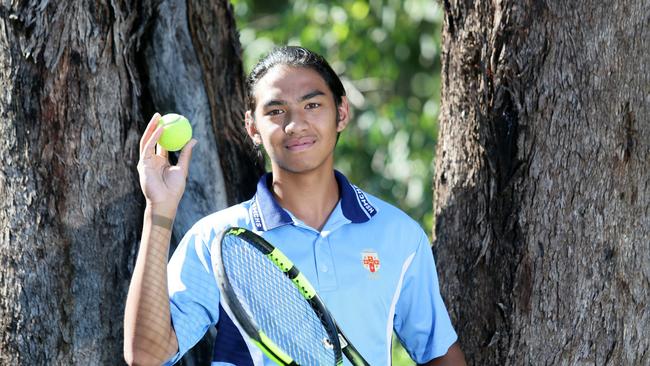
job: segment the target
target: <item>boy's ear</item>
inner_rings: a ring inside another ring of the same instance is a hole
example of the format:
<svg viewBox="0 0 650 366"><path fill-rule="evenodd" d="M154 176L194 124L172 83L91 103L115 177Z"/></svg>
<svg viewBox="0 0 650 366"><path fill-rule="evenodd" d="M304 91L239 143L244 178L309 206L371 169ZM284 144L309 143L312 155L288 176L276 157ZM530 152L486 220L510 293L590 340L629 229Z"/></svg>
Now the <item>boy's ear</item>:
<svg viewBox="0 0 650 366"><path fill-rule="evenodd" d="M260 134L255 125L252 113L250 110L247 110L245 114L245 127L247 132L249 136L253 141L255 145L259 145L262 143Z"/></svg>
<svg viewBox="0 0 650 366"><path fill-rule="evenodd" d="M342 96L341 102L338 107L338 115L337 128L337 132L341 132L345 129L349 122L350 115L349 110L349 106L348 101L346 96Z"/></svg>

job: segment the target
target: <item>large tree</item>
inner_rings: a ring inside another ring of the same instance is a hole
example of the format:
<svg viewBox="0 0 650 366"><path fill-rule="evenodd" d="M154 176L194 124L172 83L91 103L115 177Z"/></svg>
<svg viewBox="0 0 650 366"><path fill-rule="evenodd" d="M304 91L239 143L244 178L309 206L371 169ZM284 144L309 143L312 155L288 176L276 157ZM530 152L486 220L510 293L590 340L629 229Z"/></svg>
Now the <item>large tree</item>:
<svg viewBox="0 0 650 366"><path fill-rule="evenodd" d="M573 365L577 364L650 365L650 313L646 310L650 299L650 81L650 2L645 0L597 1L470 1L444 0L445 18L443 33L443 85L435 184L436 200L435 248L444 292L470 363L478 365Z"/></svg>
<svg viewBox="0 0 650 366"><path fill-rule="evenodd" d="M122 322L124 301L139 239L144 205L137 178L138 141L146 122L154 111L183 113L190 118L199 143L195 149L188 185L175 225L176 239L199 217L248 196L261 167L239 126L245 105L240 49L230 5L225 0L205 2L197 1L45 1L3 1L0 7L0 115L0 155L3 161L0 170L0 264L0 364L117 364L122 358Z"/></svg>

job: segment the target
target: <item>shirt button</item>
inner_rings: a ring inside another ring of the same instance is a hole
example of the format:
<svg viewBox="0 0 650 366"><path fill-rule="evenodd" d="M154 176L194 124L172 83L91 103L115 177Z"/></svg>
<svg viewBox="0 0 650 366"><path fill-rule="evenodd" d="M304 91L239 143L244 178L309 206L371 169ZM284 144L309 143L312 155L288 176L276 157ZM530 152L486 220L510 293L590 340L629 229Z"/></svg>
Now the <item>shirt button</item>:
<svg viewBox="0 0 650 366"><path fill-rule="evenodd" d="M320 267L321 271L325 273L328 272L328 266L324 265L321 265Z"/></svg>

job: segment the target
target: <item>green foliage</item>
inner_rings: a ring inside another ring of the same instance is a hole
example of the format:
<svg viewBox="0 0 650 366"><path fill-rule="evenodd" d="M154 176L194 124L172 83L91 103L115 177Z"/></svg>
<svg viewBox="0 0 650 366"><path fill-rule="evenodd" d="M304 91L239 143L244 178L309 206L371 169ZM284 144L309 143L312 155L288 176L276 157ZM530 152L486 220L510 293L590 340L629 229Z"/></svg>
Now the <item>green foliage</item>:
<svg viewBox="0 0 650 366"><path fill-rule="evenodd" d="M440 84L440 26L442 22L443 12L436 0L342 0L326 2L311 0L284 1L272 0L233 0L243 47L245 67L248 72L258 59L276 45L291 44L302 45L324 55L343 79L353 110L353 121L342 135L337 148L337 168L366 190L400 207L422 224L426 231L430 233L433 219L432 204L433 157L437 135L437 120Z"/></svg>
<svg viewBox="0 0 650 366"><path fill-rule="evenodd" d="M432 204L433 158L438 131L437 120L440 84L440 30L444 12L435 0L343 0L331 1L301 0L289 1L269 0L233 0L242 44L246 71L250 71L258 59L277 45L302 45L323 55L343 80L353 112L353 118L348 128L342 134L337 147L337 168L365 190L403 209L430 233L433 221ZM394 365L412 364L407 354L398 347L394 353Z"/></svg>

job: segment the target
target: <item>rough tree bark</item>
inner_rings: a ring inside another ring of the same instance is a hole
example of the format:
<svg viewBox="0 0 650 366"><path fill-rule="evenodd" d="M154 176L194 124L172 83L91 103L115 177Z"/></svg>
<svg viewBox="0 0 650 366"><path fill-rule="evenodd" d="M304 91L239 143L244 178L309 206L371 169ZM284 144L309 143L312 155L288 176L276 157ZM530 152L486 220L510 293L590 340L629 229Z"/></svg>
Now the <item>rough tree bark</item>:
<svg viewBox="0 0 650 366"><path fill-rule="evenodd" d="M119 364L122 359L122 319L124 302L141 230L143 203L136 172L139 138L153 111L185 113L192 120L195 136L201 141L194 153L191 177L175 227L177 239L195 218L238 201L254 188L251 182L262 168L239 129L243 112L243 80L239 48L232 13L226 0L193 6L188 16L183 1L25 1L3 1L0 5L0 127L2 164L0 170L0 264L0 364ZM204 56L227 72L217 76ZM194 14L195 33L189 32L188 20Z"/></svg>
<svg viewBox="0 0 650 366"><path fill-rule="evenodd" d="M650 299L650 82L650 1L625 0L608 3L597 1L473 1L445 0L445 21L443 35L443 88L435 182L436 198L435 248L441 274L442 288L470 363L480 365L650 365L650 313L646 310Z"/></svg>

